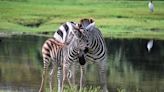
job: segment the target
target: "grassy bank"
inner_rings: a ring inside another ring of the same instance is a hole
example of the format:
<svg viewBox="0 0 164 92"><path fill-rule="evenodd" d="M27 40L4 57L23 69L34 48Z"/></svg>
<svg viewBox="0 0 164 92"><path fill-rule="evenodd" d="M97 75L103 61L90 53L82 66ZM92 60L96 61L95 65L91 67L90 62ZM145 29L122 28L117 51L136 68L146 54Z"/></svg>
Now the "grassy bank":
<svg viewBox="0 0 164 92"><path fill-rule="evenodd" d="M85 87L80 91L83 92L100 92L100 87ZM64 91L65 92L77 92L79 91L75 88L71 88L67 86L65 86ZM0 90L0 92L20 92L23 90L14 90L11 89L7 90ZM46 88L45 92L50 92L50 89L48 88ZM56 90L58 89L54 89L54 92L58 91ZM120 92L122 91L117 91ZM33 90L32 92L34 92ZM24 88L24 90L25 90L25 89ZM35 89L35 91L36 91L36 90Z"/></svg>
<svg viewBox="0 0 164 92"><path fill-rule="evenodd" d="M155 7L155 11L154 13L150 13L147 5L148 1L127 1L121 0L121 1L99 0L0 0L0 32L5 32L9 33L14 32L26 32L30 33L47 32L53 32L57 30L61 23L68 21L73 21L77 22L82 18L93 18L96 22L96 26L97 26L101 29L103 34L105 37L128 38L147 38L160 39L164 40L164 1L154 1Z"/></svg>

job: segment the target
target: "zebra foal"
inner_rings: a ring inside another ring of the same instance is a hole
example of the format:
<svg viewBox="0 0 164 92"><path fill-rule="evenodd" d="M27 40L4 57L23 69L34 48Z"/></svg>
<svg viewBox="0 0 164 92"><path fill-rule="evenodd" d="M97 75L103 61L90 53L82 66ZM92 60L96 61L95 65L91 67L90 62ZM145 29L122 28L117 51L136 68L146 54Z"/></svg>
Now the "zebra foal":
<svg viewBox="0 0 164 92"><path fill-rule="evenodd" d="M51 62L52 66L52 69L50 71L50 78L49 82L50 88L50 92L53 92L54 67L56 63L58 68L57 74L58 82L58 92L62 92L63 91L63 87L65 78L65 74L66 74L68 69L63 68L63 62L68 62L64 60L67 58L73 57L75 56L70 55L69 56L70 52L75 55L77 55L79 51L84 50L86 46L87 45L83 44L87 42L87 39L84 39L86 34L83 33L83 30L80 30L78 26L75 23L71 22L66 22L65 24L61 25L57 31L54 35L54 38L50 38L47 40L45 42L42 47L42 52L44 67L42 76L42 80L41 85L39 91L40 92L44 92L44 86L48 69L48 68ZM68 46L69 46L69 48L65 48ZM68 53L66 52L71 51ZM64 76L63 74L64 71ZM72 49L69 49L70 48Z"/></svg>
<svg viewBox="0 0 164 92"><path fill-rule="evenodd" d="M58 80L62 80L60 78L62 70L62 65L61 65L63 60L59 57L63 55L62 50L62 49L64 46L65 45L61 43L56 41L56 39L52 38L50 38L46 40L42 47L42 54L44 66L43 68L42 79L41 85L39 91L40 92L44 92L44 87L45 89L44 84L47 82L45 82L47 78L47 74L48 68L51 62L52 66L52 69L50 71L50 75L49 79L50 78L49 80L50 92L52 92L53 88L54 74L54 69L53 65L54 67L57 62L58 70L58 74L57 76ZM60 86L61 86L61 81L58 81Z"/></svg>
<svg viewBox="0 0 164 92"><path fill-rule="evenodd" d="M86 50L88 44L88 40L86 36L88 36L86 31L84 31L84 35L81 35L81 36L77 38L78 37L73 38L69 45L67 45L67 46L63 52L64 52L64 56L63 69L63 85L67 76L68 71L70 70L70 66L74 64L72 63L77 63L81 65L79 66L82 66L86 63L84 59L83 59L85 51L85 48Z"/></svg>

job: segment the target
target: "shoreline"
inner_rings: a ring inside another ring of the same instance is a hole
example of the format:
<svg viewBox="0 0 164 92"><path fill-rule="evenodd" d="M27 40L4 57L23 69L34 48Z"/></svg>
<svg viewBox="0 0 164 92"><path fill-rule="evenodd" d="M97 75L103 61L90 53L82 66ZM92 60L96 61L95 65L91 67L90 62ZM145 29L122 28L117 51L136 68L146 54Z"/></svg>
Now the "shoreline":
<svg viewBox="0 0 164 92"><path fill-rule="evenodd" d="M29 36L27 35L31 36L44 37L53 37L53 32L34 32L36 33L32 32L0 32L0 37L5 37L20 36ZM164 41L164 37L158 37L160 38L156 37L158 38L153 38L145 36L139 37L136 36L130 37L126 35L120 35L122 36L116 35L112 36L112 35L108 36L104 36L104 38L117 39L130 39L128 40L133 39L139 39L154 40L159 40Z"/></svg>

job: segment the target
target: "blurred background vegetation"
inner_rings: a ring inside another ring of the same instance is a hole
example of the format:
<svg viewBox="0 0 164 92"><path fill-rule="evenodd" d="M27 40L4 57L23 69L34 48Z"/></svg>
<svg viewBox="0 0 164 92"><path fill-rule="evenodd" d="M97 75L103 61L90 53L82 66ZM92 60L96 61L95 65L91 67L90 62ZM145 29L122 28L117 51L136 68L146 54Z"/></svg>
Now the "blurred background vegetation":
<svg viewBox="0 0 164 92"><path fill-rule="evenodd" d="M83 18L92 18L96 21L96 26L100 28L102 32L105 37L124 38L137 38L160 39L164 40L164 1L159 1L155 0L153 1L155 8L154 12L152 13L149 11L148 6L148 0L129 0L131 1L123 0L118 0L120 1L114 0L0 0L0 32L10 33L17 32L33 33L43 33L48 32L52 33L56 31L61 24L67 21L73 21L78 22Z"/></svg>

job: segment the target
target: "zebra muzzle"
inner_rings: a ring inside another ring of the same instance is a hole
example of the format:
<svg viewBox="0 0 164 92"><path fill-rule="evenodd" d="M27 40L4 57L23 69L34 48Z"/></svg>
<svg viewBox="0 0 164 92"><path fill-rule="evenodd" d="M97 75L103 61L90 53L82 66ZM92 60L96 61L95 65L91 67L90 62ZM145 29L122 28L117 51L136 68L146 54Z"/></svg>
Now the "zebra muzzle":
<svg viewBox="0 0 164 92"><path fill-rule="evenodd" d="M82 55L78 56L80 65L84 65L86 62L86 60L83 53Z"/></svg>
<svg viewBox="0 0 164 92"><path fill-rule="evenodd" d="M89 48L87 47L85 47L84 51L85 55L88 51L89 53Z"/></svg>

